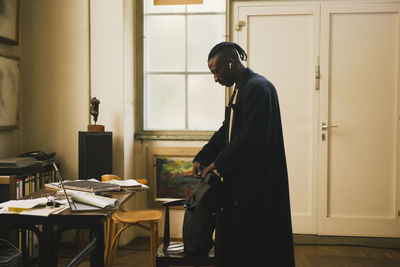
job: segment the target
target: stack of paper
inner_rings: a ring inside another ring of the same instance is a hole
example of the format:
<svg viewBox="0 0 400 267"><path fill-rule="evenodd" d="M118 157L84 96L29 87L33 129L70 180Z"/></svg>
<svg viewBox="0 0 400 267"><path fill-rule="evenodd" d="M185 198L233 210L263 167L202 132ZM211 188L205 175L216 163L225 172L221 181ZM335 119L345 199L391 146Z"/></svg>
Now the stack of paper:
<svg viewBox="0 0 400 267"><path fill-rule="evenodd" d="M120 186L122 188L138 187L139 188L148 188L148 186L137 182L136 180L132 179L123 180L119 180L113 179L114 180L106 181L103 183L108 183Z"/></svg>
<svg viewBox="0 0 400 267"><path fill-rule="evenodd" d="M17 213L23 215L47 216L53 213L57 213L67 208L66 206L61 206L56 208L54 207L47 207L46 204L48 202L47 198L43 197L41 198L31 199L15 200L11 200L6 202L0 203L0 213Z"/></svg>

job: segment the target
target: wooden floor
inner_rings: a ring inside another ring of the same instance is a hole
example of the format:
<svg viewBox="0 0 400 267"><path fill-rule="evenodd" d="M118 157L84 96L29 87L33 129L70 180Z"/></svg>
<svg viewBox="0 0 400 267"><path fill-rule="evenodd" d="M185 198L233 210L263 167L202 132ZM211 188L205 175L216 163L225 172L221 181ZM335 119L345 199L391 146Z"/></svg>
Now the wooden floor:
<svg viewBox="0 0 400 267"><path fill-rule="evenodd" d="M295 251L296 267L352 267L400 267L400 249L377 248L360 246L314 245L295 245ZM113 266L147 267L151 267L149 260L149 243L147 238L137 238L125 247L119 248L117 255L113 262ZM72 248L64 248L59 250L59 266L65 266L69 261L74 252ZM87 259L80 266L85 267L90 265Z"/></svg>

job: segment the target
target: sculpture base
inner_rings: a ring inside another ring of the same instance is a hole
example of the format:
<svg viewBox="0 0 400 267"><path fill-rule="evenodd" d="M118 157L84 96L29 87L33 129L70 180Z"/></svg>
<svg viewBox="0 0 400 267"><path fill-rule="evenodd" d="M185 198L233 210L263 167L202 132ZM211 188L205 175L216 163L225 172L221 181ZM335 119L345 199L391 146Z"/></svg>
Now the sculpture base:
<svg viewBox="0 0 400 267"><path fill-rule="evenodd" d="M104 125L88 125L87 129L89 133L90 132L104 132L105 130L105 129Z"/></svg>

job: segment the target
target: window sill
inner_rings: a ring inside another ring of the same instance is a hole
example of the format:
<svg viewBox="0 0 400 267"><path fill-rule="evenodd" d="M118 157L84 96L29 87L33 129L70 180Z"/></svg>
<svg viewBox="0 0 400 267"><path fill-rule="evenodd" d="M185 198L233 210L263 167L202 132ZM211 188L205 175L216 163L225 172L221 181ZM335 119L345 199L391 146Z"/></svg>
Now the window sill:
<svg viewBox="0 0 400 267"><path fill-rule="evenodd" d="M210 139L214 132L206 131L199 131L181 132L177 131L171 132L166 131L164 132L147 131L145 132L135 134L135 140L141 140L139 141L150 140L162 140L185 141L207 141Z"/></svg>

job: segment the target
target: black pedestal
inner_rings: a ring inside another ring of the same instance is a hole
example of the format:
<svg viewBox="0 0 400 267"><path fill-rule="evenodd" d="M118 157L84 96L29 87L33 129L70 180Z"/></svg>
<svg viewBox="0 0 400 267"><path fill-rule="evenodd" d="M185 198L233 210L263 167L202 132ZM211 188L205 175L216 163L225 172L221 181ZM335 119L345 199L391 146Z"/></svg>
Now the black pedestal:
<svg viewBox="0 0 400 267"><path fill-rule="evenodd" d="M112 132L87 132L79 131L79 179L87 179L94 178L101 181L101 175L106 174L112 174Z"/></svg>

